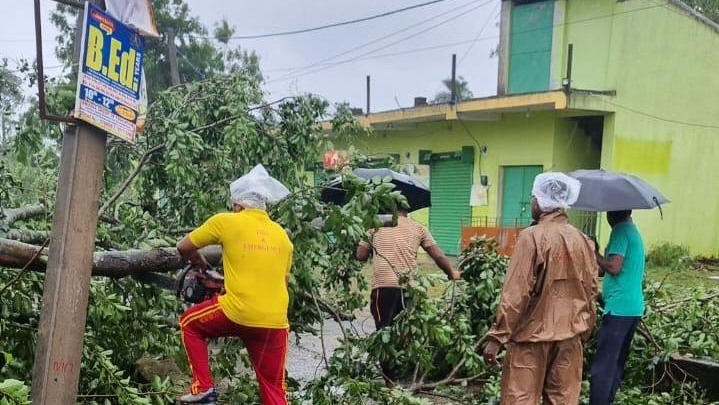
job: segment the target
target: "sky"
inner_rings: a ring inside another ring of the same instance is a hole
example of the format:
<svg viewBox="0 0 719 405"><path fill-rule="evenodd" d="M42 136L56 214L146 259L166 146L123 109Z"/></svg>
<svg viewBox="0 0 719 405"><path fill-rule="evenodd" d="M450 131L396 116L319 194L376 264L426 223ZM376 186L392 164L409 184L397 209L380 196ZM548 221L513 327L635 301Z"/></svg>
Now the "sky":
<svg viewBox="0 0 719 405"><path fill-rule="evenodd" d="M451 75L451 55L457 53L457 74L464 77L475 97L496 95L497 58L489 56L497 46L500 0L446 0L428 6L361 23L301 34L262 39L232 40L231 44L256 51L260 58L260 64L266 79L264 86L269 99L309 92L323 97L332 102L349 102L352 106L364 108L366 104L366 76L371 75L371 111L380 111L412 106L415 96L432 97L443 88L441 81ZM427 0L399 0L390 2L378 0L349 1L345 0L267 0L256 2L229 0L186 0L192 13L211 31L214 24L225 17L236 30L235 35L249 35L306 28L368 16L420 3ZM4 7L0 19L0 58L8 58L12 63L21 58L34 59L33 0L0 0L4 4L12 3L12 7ZM45 65L51 67L59 64L53 53L56 31L48 19L54 4L51 0L42 0ZM46 75L59 74L59 69L49 69ZM314 67L295 70L310 65Z"/></svg>

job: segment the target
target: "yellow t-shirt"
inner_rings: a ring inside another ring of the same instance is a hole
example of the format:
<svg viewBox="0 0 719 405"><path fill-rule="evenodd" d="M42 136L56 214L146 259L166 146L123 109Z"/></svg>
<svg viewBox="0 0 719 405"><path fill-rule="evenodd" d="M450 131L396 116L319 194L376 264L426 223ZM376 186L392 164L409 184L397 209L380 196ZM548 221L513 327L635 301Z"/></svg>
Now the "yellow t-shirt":
<svg viewBox="0 0 719 405"><path fill-rule="evenodd" d="M283 228L271 220L265 211L254 209L248 209L235 213L222 213L214 215L201 226L189 234L190 241L198 248L213 244L221 244L223 248L223 259L226 293L218 298L220 307L227 317L235 323L247 326L280 329L289 327L287 313L289 299L286 282L292 262L293 246Z"/></svg>

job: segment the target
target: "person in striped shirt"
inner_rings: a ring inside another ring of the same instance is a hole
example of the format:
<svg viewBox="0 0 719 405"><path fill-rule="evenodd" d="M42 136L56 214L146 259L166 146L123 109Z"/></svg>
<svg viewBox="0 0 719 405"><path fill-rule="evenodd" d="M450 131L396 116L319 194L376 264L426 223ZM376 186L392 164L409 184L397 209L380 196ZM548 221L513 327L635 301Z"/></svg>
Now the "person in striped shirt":
<svg viewBox="0 0 719 405"><path fill-rule="evenodd" d="M370 308L377 330L392 325L395 318L410 304L405 294L403 280L412 278L417 269L417 256L420 246L431 257L439 268L443 270L450 280L456 280L460 279L460 274L452 265L449 259L439 247L429 231L422 225L408 218L408 212L400 211L397 225L393 227L383 227L369 232L368 241L360 243L356 251L356 258L361 261L366 261L372 256L373 275L371 284L372 288ZM389 386L392 385L393 373L386 365L381 365Z"/></svg>

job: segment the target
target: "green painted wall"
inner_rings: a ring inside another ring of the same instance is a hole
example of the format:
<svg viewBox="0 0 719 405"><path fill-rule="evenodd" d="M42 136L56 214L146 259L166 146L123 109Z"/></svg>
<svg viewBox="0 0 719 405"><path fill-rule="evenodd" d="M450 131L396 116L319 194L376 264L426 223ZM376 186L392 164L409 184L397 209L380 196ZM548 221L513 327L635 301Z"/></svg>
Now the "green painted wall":
<svg viewBox="0 0 719 405"><path fill-rule="evenodd" d="M552 46L554 10L554 1L545 1L529 4L513 5L511 13L511 22L509 48L509 65L508 86L510 94L544 91L549 89Z"/></svg>
<svg viewBox="0 0 719 405"><path fill-rule="evenodd" d="M553 155L554 153L554 164L551 170L556 171L568 172L580 169L595 169L600 167L601 151L593 145L590 139L580 127L577 121L570 118L558 118L555 123L554 144Z"/></svg>
<svg viewBox="0 0 719 405"><path fill-rule="evenodd" d="M611 130L605 129L602 156L602 168L636 174L653 184L673 202L665 207L663 222L656 211L636 212L635 218L648 244L666 241L688 245L696 253L719 255L719 189L716 177L719 146L719 32L662 0L631 0L623 2L595 0L567 2L567 21L595 20L566 24L565 44L574 43L573 87L594 90L616 90L616 97L598 96L572 96L571 105L577 108L595 108L615 112L610 119ZM687 125L682 123L693 123L705 126ZM613 14L609 19L598 17Z"/></svg>
<svg viewBox="0 0 719 405"><path fill-rule="evenodd" d="M421 124L414 130L376 131L372 137L360 139L355 145L362 153L376 154L399 153L401 163L417 163L419 149L426 149L436 153L460 150L462 146L475 146L475 160L473 177L477 183L481 175L488 175L489 185L488 206L473 207L472 212L473 216L486 216L493 218L501 216L501 198L502 166L537 165L543 166L547 170L564 170L585 167L598 167L599 151L591 151L588 147L588 139L568 118L559 118L555 112L535 112L528 115L524 113L503 114L500 120L484 122L463 121L476 139L477 144L457 121ZM421 210L411 214L412 218L426 225L428 224L428 210ZM487 154L480 154L478 144L487 146ZM347 145L335 144L335 148L342 149Z"/></svg>

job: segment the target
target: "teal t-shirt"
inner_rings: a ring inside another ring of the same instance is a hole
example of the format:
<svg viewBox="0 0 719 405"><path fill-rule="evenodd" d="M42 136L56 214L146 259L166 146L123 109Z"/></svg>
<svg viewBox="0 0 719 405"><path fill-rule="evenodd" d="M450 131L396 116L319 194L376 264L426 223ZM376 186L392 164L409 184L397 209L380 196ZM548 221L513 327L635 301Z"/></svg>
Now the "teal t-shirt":
<svg viewBox="0 0 719 405"><path fill-rule="evenodd" d="M612 229L609 242L605 252L607 258L613 255L618 255L624 258L622 269L616 276L607 272L604 277L602 293L605 303L605 313L620 316L642 316L644 312L643 279L645 270L645 253L643 241L634 223L630 222L624 222L617 225Z"/></svg>

